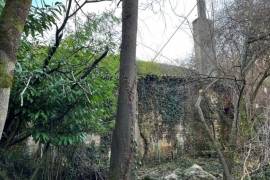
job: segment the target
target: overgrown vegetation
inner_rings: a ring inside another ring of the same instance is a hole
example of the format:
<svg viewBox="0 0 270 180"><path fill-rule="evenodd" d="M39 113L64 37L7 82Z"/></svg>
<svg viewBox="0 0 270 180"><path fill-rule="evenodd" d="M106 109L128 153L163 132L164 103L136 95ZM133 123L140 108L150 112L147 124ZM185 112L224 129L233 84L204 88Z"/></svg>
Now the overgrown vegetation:
<svg viewBox="0 0 270 180"><path fill-rule="evenodd" d="M133 32L131 52L133 56L129 58L119 54L125 52L130 46L120 46L120 18L116 16L116 10L99 13L86 13L80 8L93 1L87 1L79 6L77 1L68 0L67 3L59 2L49 5L42 1L42 6L31 7L22 34L23 22L15 22L14 18L9 21L15 24L0 27L5 30L8 26L16 38L0 44L0 115L4 116L2 102L6 104L7 117L0 124L5 125L0 143L0 179L108 179L110 165L111 171L119 177L122 172L126 177L133 176L133 171L138 170L138 179L159 179L174 173L181 179L185 170L194 164L202 166L204 170L218 178L233 176L236 179L269 179L270 142L269 119L269 79L270 73L269 44L269 30L270 4L268 0L232 0L215 14L215 33L217 62L216 75L199 74L192 67L187 68L147 61L137 61L138 87L138 102L136 90L135 54L136 40ZM113 156L115 161L110 164L112 135L118 114L120 120L115 131L115 147ZM0 15L6 3L11 1L0 0ZM141 157L134 153L138 147L143 152ZM5 48L10 48L13 53L7 54ZM227 165L230 170L222 174ZM142 141L135 142L135 135ZM0 36L0 40L6 36L3 32ZM5 91L11 87L11 95ZM200 103L195 105L199 111L194 107L197 99ZM11 64L15 64L14 73ZM17 13L21 13L23 8L19 9ZM137 111L139 123L137 128ZM134 164L133 157L138 158ZM120 63L120 59L128 59ZM122 90L119 97L118 89ZM117 108L117 98L119 98L119 103ZM160 158L163 152L165 158ZM2 18L0 25L5 22Z"/></svg>

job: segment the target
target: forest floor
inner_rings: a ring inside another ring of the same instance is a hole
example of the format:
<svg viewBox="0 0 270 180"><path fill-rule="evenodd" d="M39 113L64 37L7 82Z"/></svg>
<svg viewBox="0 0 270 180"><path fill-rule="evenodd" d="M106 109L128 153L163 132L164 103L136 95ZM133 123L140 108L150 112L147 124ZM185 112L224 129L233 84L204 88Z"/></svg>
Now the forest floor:
<svg viewBox="0 0 270 180"><path fill-rule="evenodd" d="M184 158L180 158L175 160L167 161L160 162L150 163L152 165L145 165L140 168L138 172L138 179L143 179L146 177L150 177L153 179L163 179L160 177L164 177L172 173L176 170L179 171L183 171L187 169L193 165L196 164L200 166L206 171L213 175L219 179L223 178L222 177L222 167L218 159L214 158L195 158L197 159L185 157Z"/></svg>
<svg viewBox="0 0 270 180"><path fill-rule="evenodd" d="M223 179L222 178L222 175L223 169L221 164L220 163L218 158L199 158L183 157L178 159L169 161L155 162L149 162L149 165L145 165L141 167L140 168L138 172L138 179L141 180L162 180L167 176L172 174L175 172L183 172L187 169L196 164L202 167L203 170L209 173L214 176L219 180ZM270 165L268 164L253 172L250 172L249 177L244 179L259 180L269 180L270 178ZM233 172L233 176L237 179L241 179L241 178L243 174L242 170L242 166L238 163L236 163Z"/></svg>

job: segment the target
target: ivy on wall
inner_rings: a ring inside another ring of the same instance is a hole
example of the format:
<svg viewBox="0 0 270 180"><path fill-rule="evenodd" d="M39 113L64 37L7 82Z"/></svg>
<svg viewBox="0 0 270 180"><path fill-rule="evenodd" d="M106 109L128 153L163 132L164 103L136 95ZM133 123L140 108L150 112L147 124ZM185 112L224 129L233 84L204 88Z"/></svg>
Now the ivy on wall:
<svg viewBox="0 0 270 180"><path fill-rule="evenodd" d="M177 146L176 138L176 134L179 133L176 126L180 124L184 129L183 135L185 140L184 145L185 151L190 153L194 152L195 154L202 150L209 150L211 144L209 141L202 124L198 117L195 105L198 95L199 89L207 85L209 82L195 75L191 76L187 75L179 76L169 76L148 75L140 77L138 82L139 114L139 123L141 135L147 147L145 149L149 148L151 143L157 143L157 140L161 139L165 136L168 142L172 142L173 146ZM212 110L205 101L203 109L211 127L212 123Z"/></svg>
<svg viewBox="0 0 270 180"><path fill-rule="evenodd" d="M173 127L177 124L183 115L184 108L183 108L185 100L187 95L185 85L184 86L185 78L173 77L163 76L161 77L153 75L148 75L139 79L138 83L139 109L139 116L150 111L154 111L158 112L161 116L164 124L169 125L167 126Z"/></svg>

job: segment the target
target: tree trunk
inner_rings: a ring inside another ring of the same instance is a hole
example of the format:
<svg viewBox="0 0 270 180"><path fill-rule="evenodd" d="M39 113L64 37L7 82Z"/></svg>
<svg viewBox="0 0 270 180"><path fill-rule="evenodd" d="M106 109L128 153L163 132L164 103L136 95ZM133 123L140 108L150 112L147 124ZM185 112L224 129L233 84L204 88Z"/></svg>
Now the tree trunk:
<svg viewBox="0 0 270 180"><path fill-rule="evenodd" d="M15 67L16 59L16 53L18 48L21 35L23 31L26 19L27 18L32 1L30 0L7 0L4 8L0 18L0 139L1 139L6 119L7 116L9 100L13 77L13 72Z"/></svg>
<svg viewBox="0 0 270 180"><path fill-rule="evenodd" d="M137 98L136 55L137 24L138 16L138 0L123 0L122 21L122 41L120 59L120 83L118 101L118 105L116 123L113 135L111 150L110 180L128 180L136 178L132 173L135 147L135 132L137 120Z"/></svg>

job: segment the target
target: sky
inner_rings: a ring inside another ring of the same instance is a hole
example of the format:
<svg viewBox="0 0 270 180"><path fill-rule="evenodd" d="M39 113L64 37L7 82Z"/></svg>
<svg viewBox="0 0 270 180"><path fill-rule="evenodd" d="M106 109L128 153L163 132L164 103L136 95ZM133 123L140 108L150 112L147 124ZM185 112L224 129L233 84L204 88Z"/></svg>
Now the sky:
<svg viewBox="0 0 270 180"><path fill-rule="evenodd" d="M193 51L192 22L197 16L196 0L155 0L162 3L153 3L153 5L146 3L150 0L141 0L139 8L138 30L137 47L137 59L152 61L170 64L179 65L186 62L192 55ZM83 10L86 12L97 12L101 13L105 10L108 10L116 7L116 2L103 2L101 3L91 3L85 6ZM210 14L211 5L216 3L221 0L206 0L207 4L208 14ZM44 0L50 4L56 1L54 0ZM35 5L41 0L33 0L33 4ZM119 15L121 11L121 7L120 6L117 11ZM164 45L164 48L161 52L161 49Z"/></svg>
<svg viewBox="0 0 270 180"><path fill-rule="evenodd" d="M187 19L189 21L185 21L185 18L187 15L196 4L196 0L172 0L169 4L169 0L165 0L166 3L162 4L161 7L159 5L155 5L153 9L141 9L139 12L139 18L138 41L138 58L155 61L173 64L178 64L182 62L191 56L193 51L193 40L191 28L192 21L196 19L196 7ZM173 37L172 36L176 30L181 24L181 28L177 31ZM160 51L163 46L165 47L161 52ZM160 52L159 56L157 56L157 52ZM165 46L165 45L168 41L168 44ZM170 41L168 40L172 37Z"/></svg>

